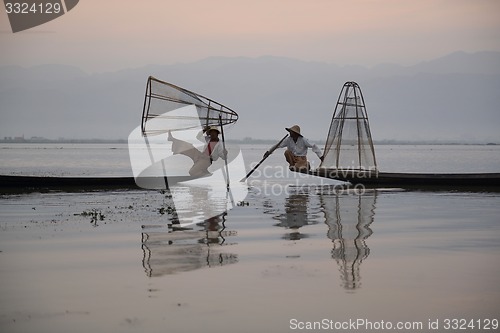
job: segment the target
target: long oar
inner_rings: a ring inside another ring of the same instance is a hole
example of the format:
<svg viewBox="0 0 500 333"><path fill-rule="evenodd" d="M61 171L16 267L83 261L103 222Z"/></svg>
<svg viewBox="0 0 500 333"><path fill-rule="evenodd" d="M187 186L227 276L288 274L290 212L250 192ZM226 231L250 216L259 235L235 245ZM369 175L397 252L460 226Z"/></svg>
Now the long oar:
<svg viewBox="0 0 500 333"><path fill-rule="evenodd" d="M269 150L269 154L261 159L261 160L246 176L240 180L240 182L244 182L258 167L262 164L265 159L271 155L274 151L288 136L288 134L287 134L275 145Z"/></svg>

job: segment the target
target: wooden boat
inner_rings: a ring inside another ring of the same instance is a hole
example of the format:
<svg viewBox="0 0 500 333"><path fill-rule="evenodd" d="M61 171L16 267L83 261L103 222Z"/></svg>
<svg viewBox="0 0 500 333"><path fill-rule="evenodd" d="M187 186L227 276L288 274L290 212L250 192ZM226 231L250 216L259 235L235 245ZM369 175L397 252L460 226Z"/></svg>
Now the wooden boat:
<svg viewBox="0 0 500 333"><path fill-rule="evenodd" d="M430 187L439 188L462 187L472 187L476 190L480 189L497 190L500 186L500 173L396 173L379 171L375 156L375 151L366 110L366 105L359 85L354 82L346 82L342 89L334 112L325 144L323 161L318 169L311 171L302 171L311 175L349 182L354 185L359 184L371 187L411 187L415 188Z"/></svg>
<svg viewBox="0 0 500 333"><path fill-rule="evenodd" d="M67 190L71 189L78 190L107 189L113 188L116 189L140 189L133 177L67 177L45 176L4 175L0 175L0 190L15 191L40 190ZM193 177L187 176L180 176L176 177L168 177L168 182L166 177L141 177L141 183L158 184L166 184L171 185L179 182L193 179Z"/></svg>
<svg viewBox="0 0 500 333"><path fill-rule="evenodd" d="M480 187L485 188L500 187L500 173L402 173L374 172L354 170L341 170L318 168L319 169L303 172L312 175L343 181L346 181L354 185L361 184L368 186L422 187L427 186L454 187Z"/></svg>

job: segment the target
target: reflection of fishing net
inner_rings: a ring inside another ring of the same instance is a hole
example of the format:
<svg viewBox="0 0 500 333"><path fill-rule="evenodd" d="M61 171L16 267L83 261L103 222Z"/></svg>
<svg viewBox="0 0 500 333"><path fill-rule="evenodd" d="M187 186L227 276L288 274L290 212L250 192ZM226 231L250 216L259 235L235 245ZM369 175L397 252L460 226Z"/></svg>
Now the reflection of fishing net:
<svg viewBox="0 0 500 333"><path fill-rule="evenodd" d="M332 258L336 260L341 274L342 284L345 289L350 290L354 290L360 287L361 283L360 266L363 260L369 256L370 250L366 242L373 232L370 226L374 220L374 214L377 191L357 196L355 195L337 195L334 200L330 197L326 198L323 203L328 230L327 235L333 242L333 248L331 252Z"/></svg>
<svg viewBox="0 0 500 333"><path fill-rule="evenodd" d="M336 169L369 170L373 171L377 169L373 144L369 127L369 124L364 101L360 88L355 82L346 82L343 87L336 105L325 146L324 153L324 159L320 166L321 168Z"/></svg>
<svg viewBox="0 0 500 333"><path fill-rule="evenodd" d="M376 196L376 192L373 192L373 195L369 194L361 195L357 196L353 195L337 195L335 201L324 203L324 208L327 221L326 222L329 228L327 236L334 241L337 240L364 240L371 236L372 232L370 226L373 222ZM360 257L357 254L354 258ZM347 256L341 255L345 258Z"/></svg>
<svg viewBox="0 0 500 333"><path fill-rule="evenodd" d="M147 275L150 277L189 271L205 267L217 267L238 262L238 254L227 253L226 238L237 235L237 232L232 230L226 230L225 223L225 213L208 219L197 226L203 226L203 230L181 229L174 229L167 232L142 232L143 266Z"/></svg>
<svg viewBox="0 0 500 333"><path fill-rule="evenodd" d="M236 112L212 100L200 95L166 82L161 81L153 77L149 77L147 84L142 119L141 128L143 135L155 135L177 130L198 129L207 126L214 126L225 125L234 123L239 118Z"/></svg>

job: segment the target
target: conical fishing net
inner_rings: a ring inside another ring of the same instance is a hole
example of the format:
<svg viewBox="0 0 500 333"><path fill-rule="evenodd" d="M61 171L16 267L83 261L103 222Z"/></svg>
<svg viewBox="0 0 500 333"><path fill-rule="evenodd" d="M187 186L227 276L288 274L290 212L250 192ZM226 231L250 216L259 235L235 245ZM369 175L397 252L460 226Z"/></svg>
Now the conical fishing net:
<svg viewBox="0 0 500 333"><path fill-rule="evenodd" d="M353 82L346 82L343 87L336 105L329 131L325 145L324 154L324 159L320 166L322 168L331 169L354 170L363 170L376 171L377 169L373 144L370 131L369 124L364 101L361 91L357 83Z"/></svg>
<svg viewBox="0 0 500 333"><path fill-rule="evenodd" d="M223 105L203 96L163 81L157 79L149 76L147 84L141 126L143 135L156 135L166 133L169 131L175 131L191 129L199 129L208 126L215 126L232 124L237 121L238 117L237 113Z"/></svg>

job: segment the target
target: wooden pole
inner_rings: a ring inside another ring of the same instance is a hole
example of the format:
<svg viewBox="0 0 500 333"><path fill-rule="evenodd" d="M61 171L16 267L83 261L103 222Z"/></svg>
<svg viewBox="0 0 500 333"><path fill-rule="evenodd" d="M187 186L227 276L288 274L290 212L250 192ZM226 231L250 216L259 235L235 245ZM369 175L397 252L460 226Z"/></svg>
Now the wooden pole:
<svg viewBox="0 0 500 333"><path fill-rule="evenodd" d="M228 165L228 154L226 154L225 159L226 175L227 179L226 180L227 186L227 190L231 189L230 188L229 172ZM222 115L219 114L219 120L221 128L221 133L223 144L223 148L224 152L226 152L225 141L223 125L222 120Z"/></svg>
<svg viewBox="0 0 500 333"><path fill-rule="evenodd" d="M275 145L269 150L269 154L263 158L261 160L245 177L240 180L240 182L244 182L263 162L268 157L272 154L277 147L288 137L288 134L287 134Z"/></svg>

